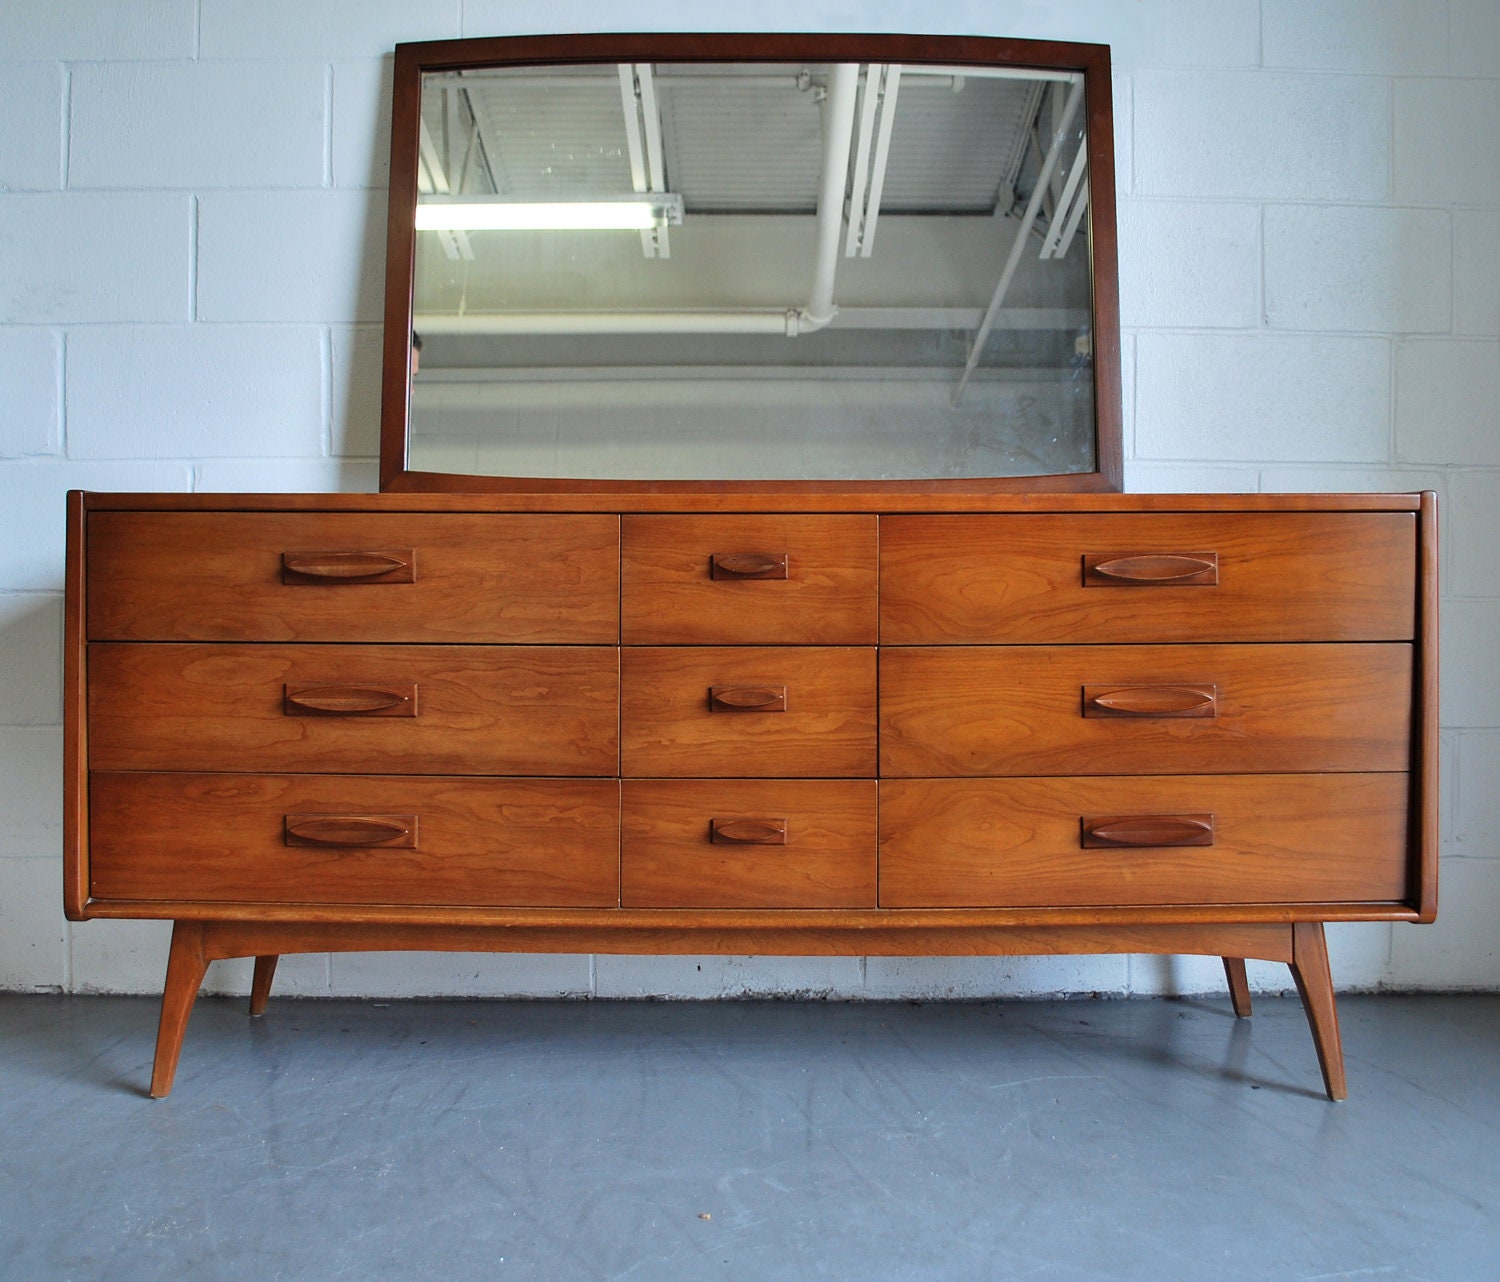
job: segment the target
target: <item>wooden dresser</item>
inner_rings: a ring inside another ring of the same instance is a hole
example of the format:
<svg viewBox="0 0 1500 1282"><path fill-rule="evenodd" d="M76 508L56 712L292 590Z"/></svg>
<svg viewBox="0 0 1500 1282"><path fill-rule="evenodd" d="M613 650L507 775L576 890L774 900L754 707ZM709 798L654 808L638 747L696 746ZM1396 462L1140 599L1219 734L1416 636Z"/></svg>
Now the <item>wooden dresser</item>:
<svg viewBox="0 0 1500 1282"><path fill-rule="evenodd" d="M191 1006L210 959L256 956L252 1012L262 1010L279 953L366 949L928 955L1124 952L1221 955L1237 1012L1249 1013L1243 958L1287 961L1305 1000L1329 1096L1345 1091L1323 922L1432 919L1436 901L1436 564L1433 496L765 496L673 495L69 496L66 914L175 920L151 1094L169 1092Z"/></svg>

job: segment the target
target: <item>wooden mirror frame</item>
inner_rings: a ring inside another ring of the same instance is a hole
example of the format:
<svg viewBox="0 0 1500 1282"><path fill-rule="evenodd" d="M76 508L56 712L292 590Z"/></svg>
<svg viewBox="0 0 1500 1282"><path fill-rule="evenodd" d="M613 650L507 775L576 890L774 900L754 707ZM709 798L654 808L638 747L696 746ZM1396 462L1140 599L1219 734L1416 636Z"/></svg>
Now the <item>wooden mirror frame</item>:
<svg viewBox="0 0 1500 1282"><path fill-rule="evenodd" d="M520 36L398 44L394 68L382 389L380 483L381 491L654 493L710 490L721 492L993 494L997 493L1119 491L1123 481L1122 418L1110 61L1108 46L981 37L845 34L650 34ZM1018 65L1082 72L1090 199L1089 209L1093 320L1095 471L1037 476L879 480L628 480L488 476L408 470L411 333L413 328L421 90L424 73L498 66L660 61L716 62L791 61Z"/></svg>

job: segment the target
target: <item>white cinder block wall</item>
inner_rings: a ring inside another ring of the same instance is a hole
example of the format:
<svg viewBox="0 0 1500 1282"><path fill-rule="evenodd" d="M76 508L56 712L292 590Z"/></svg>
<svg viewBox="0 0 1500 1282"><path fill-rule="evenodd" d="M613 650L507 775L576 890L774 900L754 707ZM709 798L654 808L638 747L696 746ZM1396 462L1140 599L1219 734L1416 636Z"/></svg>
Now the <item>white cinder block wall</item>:
<svg viewBox="0 0 1500 1282"><path fill-rule="evenodd" d="M0 989L158 991L167 949L162 923L64 923L60 909L61 603L64 489L193 490L374 489L389 50L396 41L551 30L698 29L709 11L683 0L638 0L629 6L557 0L0 0ZM756 28L908 30L1102 41L1114 46L1128 489L1221 491L1436 488L1443 499L1443 904L1436 927L1351 925L1333 931L1335 978L1342 988L1500 988L1500 679L1500 72L1500 5L1492 0L935 0L921 3L771 0L733 15ZM862 996L1198 991L1220 987L1217 964L1155 958L958 960L353 956L288 958L279 987L309 994L497 993L697 996L761 991ZM210 983L242 988L245 967L219 963ZM1265 966L1256 979L1281 988L1285 971Z"/></svg>

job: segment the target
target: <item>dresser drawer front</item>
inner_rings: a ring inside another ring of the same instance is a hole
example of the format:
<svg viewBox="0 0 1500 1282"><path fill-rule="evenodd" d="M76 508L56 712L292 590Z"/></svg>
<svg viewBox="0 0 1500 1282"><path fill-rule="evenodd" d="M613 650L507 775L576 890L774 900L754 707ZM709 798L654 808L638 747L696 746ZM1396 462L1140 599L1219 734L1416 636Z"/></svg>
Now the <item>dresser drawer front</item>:
<svg viewBox="0 0 1500 1282"><path fill-rule="evenodd" d="M626 644L874 644L876 632L877 539L876 517L849 515L744 515L666 516L624 516L622 531L622 638Z"/></svg>
<svg viewBox="0 0 1500 1282"><path fill-rule="evenodd" d="M1414 636L1416 521L1412 513L1258 513L1069 514L893 516L881 518L881 643L888 644L1230 641L1409 640Z"/></svg>
<svg viewBox="0 0 1500 1282"><path fill-rule="evenodd" d="M621 663L621 773L635 777L873 777L876 769L876 662L873 648L784 647L664 648L626 648Z"/></svg>
<svg viewBox="0 0 1500 1282"><path fill-rule="evenodd" d="M611 515L97 512L88 517L88 631L95 640L363 641L614 644L618 635L618 518Z"/></svg>
<svg viewBox="0 0 1500 1282"><path fill-rule="evenodd" d="M876 899L877 798L875 781L739 780L638 780L623 784L621 897L624 907L743 908L812 908L875 907Z"/></svg>
<svg viewBox="0 0 1500 1282"><path fill-rule="evenodd" d="M614 776L617 769L618 652L612 647L395 646L93 643L89 650L90 755L96 769L517 775Z"/></svg>
<svg viewBox="0 0 1500 1282"><path fill-rule="evenodd" d="M1411 738L1412 654L1408 644L1365 644L890 648L880 652L881 773L890 776L1039 775L1239 772L1404 771L1408 766Z"/></svg>
<svg viewBox="0 0 1500 1282"><path fill-rule="evenodd" d="M307 904L553 906L613 907L618 903L618 784L608 780L486 781L446 778L97 773L91 777L91 895L96 899ZM342 832L349 833L352 845L322 844Z"/></svg>
<svg viewBox="0 0 1500 1282"><path fill-rule="evenodd" d="M1405 775L1369 774L975 780L895 780L881 783L881 906L886 907L1045 907L1227 905L1403 902L1409 892L1406 856L1408 781ZM1164 819L1158 826L1185 844L1084 848L1084 821ZM1208 818L1212 844L1188 844L1194 824Z"/></svg>

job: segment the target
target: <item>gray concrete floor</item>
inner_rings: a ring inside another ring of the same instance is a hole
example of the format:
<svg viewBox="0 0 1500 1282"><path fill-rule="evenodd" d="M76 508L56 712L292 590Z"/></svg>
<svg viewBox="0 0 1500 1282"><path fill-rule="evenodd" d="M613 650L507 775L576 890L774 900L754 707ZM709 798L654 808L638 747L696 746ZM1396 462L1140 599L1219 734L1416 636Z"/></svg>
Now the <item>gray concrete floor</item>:
<svg viewBox="0 0 1500 1282"><path fill-rule="evenodd" d="M277 1001L255 1022L238 1001L200 1000L172 1098L145 1099L157 1006L144 998L0 997L0 1278L25 1280L516 1279L744 1280L1026 1279L1053 1282L1500 1278L1500 997L1344 997L1340 1003L1352 1099L1325 1102L1305 1021L1296 1000L1258 998L1252 1021L1234 1021L1224 1000L1143 1000L952 1004Z"/></svg>

